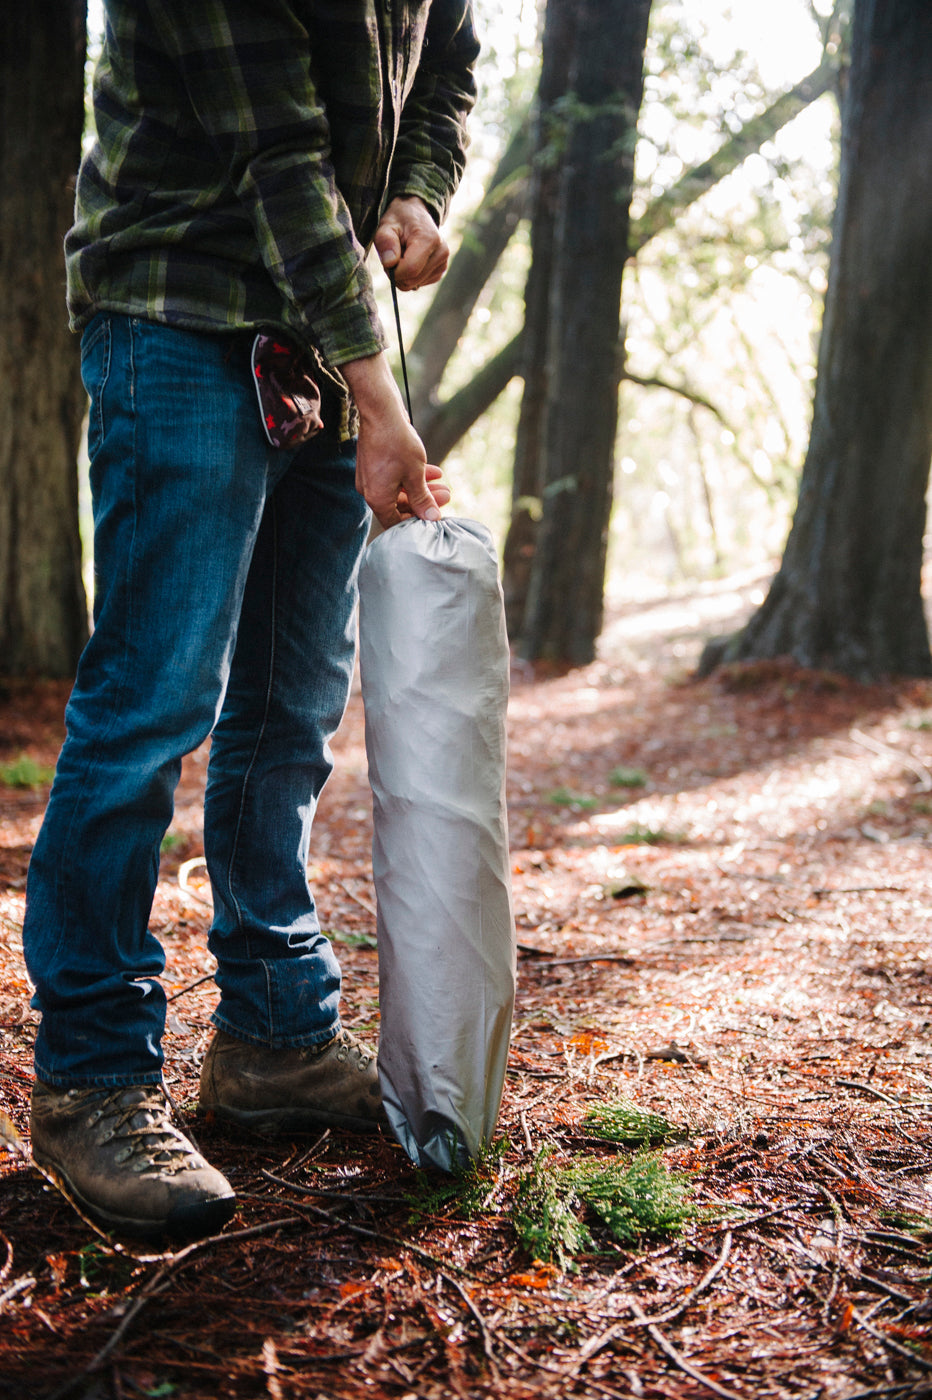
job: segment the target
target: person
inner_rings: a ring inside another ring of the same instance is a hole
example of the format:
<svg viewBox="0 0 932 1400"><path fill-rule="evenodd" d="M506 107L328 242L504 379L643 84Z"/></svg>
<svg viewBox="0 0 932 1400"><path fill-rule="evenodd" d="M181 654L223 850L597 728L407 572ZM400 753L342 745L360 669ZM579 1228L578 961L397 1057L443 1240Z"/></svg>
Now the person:
<svg viewBox="0 0 932 1400"><path fill-rule="evenodd" d="M164 950L147 925L182 757L211 735L203 836L215 907L208 945L216 959L219 997L201 1077L200 1108L219 1118L273 1132L324 1123L365 1131L382 1119L375 1059L339 1022L340 968L320 925L305 874L313 812L332 765L329 742L344 712L354 663L356 575L372 512L384 528L409 515L435 520L451 495L409 422L389 368L366 255L372 245L403 291L439 280L449 256L438 228L462 172L477 50L470 0L199 0L106 0L106 33L93 84L96 137L78 172L75 222L65 242L70 324L81 333L95 525L94 631L82 656L66 714L66 738L28 876L24 947L39 1019L30 1130L34 1160L79 1210L104 1229L145 1239L197 1237L221 1227L235 1210L234 1191L179 1126L163 1084ZM312 364L324 428L299 446L272 446L260 413L251 359L260 333Z"/></svg>

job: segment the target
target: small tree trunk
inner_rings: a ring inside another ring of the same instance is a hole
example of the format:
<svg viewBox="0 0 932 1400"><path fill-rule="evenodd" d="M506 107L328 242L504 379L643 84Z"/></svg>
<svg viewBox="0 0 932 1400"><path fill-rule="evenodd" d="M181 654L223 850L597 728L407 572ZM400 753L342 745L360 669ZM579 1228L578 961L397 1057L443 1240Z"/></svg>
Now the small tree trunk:
<svg viewBox="0 0 932 1400"><path fill-rule="evenodd" d="M857 0L854 11L851 72L842 115L842 161L811 434L795 517L780 568L763 605L737 637L709 645L699 666L705 674L720 660L789 655L802 664L871 679L887 674L929 675L932 665L920 588L927 485L932 444L932 106L932 7L909 0Z"/></svg>
<svg viewBox="0 0 932 1400"><path fill-rule="evenodd" d="M71 675L87 633L87 611L81 571L76 462L84 400L80 382L77 342L67 329L62 241L72 217L74 175L79 161L84 109L85 0L35 0L7 7L0 60L3 117L0 123L0 640L0 672L10 675Z"/></svg>
<svg viewBox="0 0 932 1400"><path fill-rule="evenodd" d="M550 321L544 420L542 510L519 649L525 659L552 659L580 665L592 659L601 628L608 524L610 516L621 360L618 349L621 278L628 251L628 230L637 116L643 90L643 61L651 0L578 0L569 107L572 114L560 175L549 298Z"/></svg>

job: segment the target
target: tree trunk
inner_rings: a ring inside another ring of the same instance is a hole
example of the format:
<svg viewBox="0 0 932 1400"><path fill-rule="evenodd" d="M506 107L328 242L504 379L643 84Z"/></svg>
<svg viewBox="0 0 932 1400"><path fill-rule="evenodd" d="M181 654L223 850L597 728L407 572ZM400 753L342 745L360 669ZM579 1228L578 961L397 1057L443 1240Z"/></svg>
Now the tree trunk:
<svg viewBox="0 0 932 1400"><path fill-rule="evenodd" d="M0 127L0 544L0 673L71 675L87 633L87 611L81 571L76 462L84 400L80 382L77 342L67 329L62 241L72 217L74 175L79 161L84 112L85 0L33 0L32 4L7 7L1 56L2 120Z"/></svg>
<svg viewBox="0 0 932 1400"><path fill-rule="evenodd" d="M651 0L550 0L550 6L569 4L576 14L571 56L570 87L561 107L570 115L559 174L547 308L549 312L543 410L532 431L541 432L542 510L518 650L527 659L550 659L577 664L591 661L601 627L608 523L611 506L620 363L618 344L621 278L628 251L628 228L637 116L643 89L643 60Z"/></svg>
<svg viewBox="0 0 932 1400"><path fill-rule="evenodd" d="M531 188L531 263L525 290L525 316L516 371L521 374L524 384L516 435L512 488L512 515L505 546L503 577L508 634L516 638L523 623L538 523L542 515L540 499L543 488L543 437L549 376L550 290L552 280L560 179L558 153L567 133L557 114L571 84L578 6L565 0L551 0L547 5L542 43L542 66L538 89L534 133L535 160Z"/></svg>
<svg viewBox="0 0 932 1400"><path fill-rule="evenodd" d="M531 152L530 123L526 114L520 121L464 234L458 249L425 314L407 355L411 380L413 417L420 430L436 403L438 385L484 287L524 215L527 198L527 175Z"/></svg>
<svg viewBox="0 0 932 1400"><path fill-rule="evenodd" d="M891 674L929 675L932 663L920 589L927 486L932 439L932 8L915 0L855 0L851 66L843 111L840 181L810 441L795 516L781 565L763 605L738 636L709 645L700 664L705 674L721 659L766 658L787 654L803 665L839 671L864 680Z"/></svg>
<svg viewBox="0 0 932 1400"><path fill-rule="evenodd" d="M419 329L411 354L417 346L415 423L428 451L429 460L439 464L514 378L525 373L534 356L525 361L522 331L476 373L475 379L442 402L437 399L437 387L452 351L447 348L454 323L453 301L458 301L456 335L461 336L476 300L508 241L493 244L483 229L488 196L469 225ZM677 216L756 151L804 108L838 83L838 58L825 60L817 69L780 96L762 114L752 118L709 159L685 174L670 190L651 203L629 230L629 255L633 256L645 243L674 224ZM495 197L511 218L524 200L523 182L516 171ZM434 306L449 284L456 288L455 296L445 298L435 319ZM527 501L534 492L516 489L514 499ZM493 178L496 183L511 152L510 146ZM526 589L519 606L519 616L523 616ZM483 255L475 256L476 243L483 247Z"/></svg>
<svg viewBox="0 0 932 1400"><path fill-rule="evenodd" d="M518 637L524 620L537 532L542 513L539 452L531 426L537 421L545 359L538 323L525 348L523 331L477 374L484 392L472 394L472 383L430 410L426 426L430 435L430 460L439 463L476 421L471 411L484 412L515 374L524 375L525 387L517 440L511 520L504 550L504 587L510 636ZM838 79L838 60L825 60L817 69L780 96L761 115L752 118L709 159L686 173L675 185L648 206L641 218L630 224L628 256L632 256L651 239L672 226L680 214L775 135L792 118L831 87ZM551 273L543 271L546 234L534 225L547 217L547 203L532 195L532 207L542 201L542 216L532 212L532 267L526 297L526 326L536 314L543 316L546 329L547 302L535 284L535 263L541 263L540 281L546 286Z"/></svg>

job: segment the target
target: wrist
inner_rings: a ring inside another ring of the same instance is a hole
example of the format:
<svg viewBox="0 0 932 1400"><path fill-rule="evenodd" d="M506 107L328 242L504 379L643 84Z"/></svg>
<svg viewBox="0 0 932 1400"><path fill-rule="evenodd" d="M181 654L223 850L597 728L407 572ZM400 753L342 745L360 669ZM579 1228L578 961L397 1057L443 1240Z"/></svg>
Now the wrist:
<svg viewBox="0 0 932 1400"><path fill-rule="evenodd" d="M349 387L361 419L366 421L392 414L403 408L400 394L386 357L382 352L375 355L348 362L340 366L340 370Z"/></svg>

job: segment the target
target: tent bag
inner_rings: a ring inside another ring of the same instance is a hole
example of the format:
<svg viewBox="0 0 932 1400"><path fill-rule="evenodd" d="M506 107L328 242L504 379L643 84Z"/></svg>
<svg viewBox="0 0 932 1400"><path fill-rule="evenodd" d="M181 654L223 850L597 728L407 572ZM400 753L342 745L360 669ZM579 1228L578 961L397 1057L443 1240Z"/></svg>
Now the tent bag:
<svg viewBox="0 0 932 1400"><path fill-rule="evenodd" d="M376 894L381 1025L378 1064L384 1106L394 1133L416 1164L448 1170L475 1157L492 1135L500 1108L514 1003L516 956L504 790L509 662L501 587L491 535L481 524L454 518L431 523L412 518L393 527L369 543L360 572L360 659L370 783L373 795L373 871Z"/></svg>

